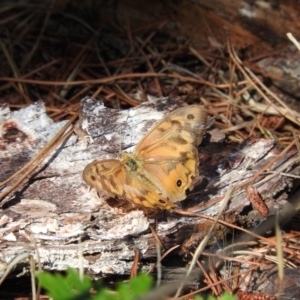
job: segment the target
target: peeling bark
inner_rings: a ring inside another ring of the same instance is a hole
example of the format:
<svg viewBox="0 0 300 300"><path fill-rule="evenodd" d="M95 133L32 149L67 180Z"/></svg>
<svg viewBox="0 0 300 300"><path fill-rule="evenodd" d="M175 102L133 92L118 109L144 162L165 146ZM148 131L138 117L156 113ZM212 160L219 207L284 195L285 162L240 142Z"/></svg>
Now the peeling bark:
<svg viewBox="0 0 300 300"><path fill-rule="evenodd" d="M47 157L30 178L26 179L18 189L2 200L3 205L0 214L0 261L3 267L19 254L25 252L33 255L36 261L38 252L43 270L65 270L67 266L78 268L81 250L83 257L83 264L87 274L129 274L136 247L140 251L143 259L155 259L156 255L155 240L149 229L149 225L156 223L156 230L166 249L177 244L182 245L181 250L183 254L193 248L206 234L212 222L208 219L181 215L174 212L146 212L137 207L126 210L120 204L112 205L94 190L90 190L83 182L81 177L83 168L93 160L118 156L120 149L128 151L139 141L156 121L161 119L165 114L183 104L179 98L164 98L142 104L127 111L117 111L105 108L101 102L87 97L82 102L82 117L80 127L87 136L73 134ZM239 145L225 145L224 136L218 130L209 128L202 144L199 148L201 183L180 205L187 211L201 213L208 216L214 216L219 212L222 199L230 184L236 187L249 179L281 153L274 141L261 139L249 139ZM47 117L43 103L38 102L28 107L12 113L5 105L0 110L0 140L1 182L12 175L40 151L66 122L55 123ZM276 173L263 173L252 183L268 207L270 217L279 209L290 205L287 197L296 183L296 179L279 173L299 175L298 154L294 148L273 163L267 170ZM245 226L252 226L265 219L251 205L245 194L245 186L235 191L228 206L224 212L224 221ZM223 225L217 225L214 234L217 239L222 239L228 231ZM141 269L147 270L148 266L141 262ZM2 192L13 183L9 182L2 190ZM37 245L35 250L34 239Z"/></svg>

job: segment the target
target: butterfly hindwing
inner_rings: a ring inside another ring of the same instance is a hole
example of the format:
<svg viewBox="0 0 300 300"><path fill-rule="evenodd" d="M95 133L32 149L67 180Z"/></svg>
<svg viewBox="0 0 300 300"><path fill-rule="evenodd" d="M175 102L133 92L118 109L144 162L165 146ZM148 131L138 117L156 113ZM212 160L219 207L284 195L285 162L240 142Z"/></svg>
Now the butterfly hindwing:
<svg viewBox="0 0 300 300"><path fill-rule="evenodd" d="M118 160L108 159L109 160L95 161L86 167L83 173L83 178L86 183L100 191L102 191L110 197L117 197L128 200L142 206L152 208L158 208L169 209L173 207L174 205L155 191L151 190L151 187L143 182L135 173L128 170L124 164Z"/></svg>

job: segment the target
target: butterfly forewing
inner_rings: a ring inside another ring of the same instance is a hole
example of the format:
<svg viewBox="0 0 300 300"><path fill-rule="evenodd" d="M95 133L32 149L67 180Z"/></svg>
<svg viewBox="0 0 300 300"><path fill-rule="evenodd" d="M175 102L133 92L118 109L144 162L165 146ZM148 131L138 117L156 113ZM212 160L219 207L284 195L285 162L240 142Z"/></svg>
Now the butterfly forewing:
<svg viewBox="0 0 300 300"><path fill-rule="evenodd" d="M156 126L138 145L135 150L136 155L141 159L143 166L141 170L147 178L152 178L152 182L160 191L163 196L173 202L182 201L186 196L185 191L192 188L193 181L198 175L198 152L196 147L202 140L205 130L207 118L207 114L203 107L196 105L181 108L176 110L156 125Z"/></svg>
<svg viewBox="0 0 300 300"><path fill-rule="evenodd" d="M184 142L198 146L201 142L206 128L207 119L207 115L206 111L202 106L196 105L185 106L174 111L169 114L152 128L148 134L139 142L134 151L137 154L141 153L150 146L154 143L165 142L166 140L170 140L176 145L176 139L182 142Z"/></svg>

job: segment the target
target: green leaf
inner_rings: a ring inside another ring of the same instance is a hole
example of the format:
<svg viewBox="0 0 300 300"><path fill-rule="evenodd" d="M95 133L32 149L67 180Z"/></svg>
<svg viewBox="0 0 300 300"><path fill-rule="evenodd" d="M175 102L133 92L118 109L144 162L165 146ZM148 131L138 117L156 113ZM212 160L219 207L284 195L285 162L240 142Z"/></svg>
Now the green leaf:
<svg viewBox="0 0 300 300"><path fill-rule="evenodd" d="M117 292L119 293L119 299L126 300L130 300L134 299L139 296L144 295L149 291L152 285L152 281L153 281L151 276L145 274L141 274L136 277L130 280L129 282L125 283L120 283L117 288Z"/></svg>
<svg viewBox="0 0 300 300"><path fill-rule="evenodd" d="M226 292L224 293L223 293L220 300L235 300L238 298L233 295L227 292Z"/></svg>
<svg viewBox="0 0 300 300"><path fill-rule="evenodd" d="M96 295L91 298L93 300L120 300L120 297L116 293L109 290L105 288L101 288Z"/></svg>
<svg viewBox="0 0 300 300"><path fill-rule="evenodd" d="M88 277L84 276L83 280L81 280L77 271L69 268L67 271L67 275L63 277L60 273L52 274L44 272L37 274L37 276L41 286L48 291L47 295L55 300L83 299L87 299L87 296L92 285L90 280Z"/></svg>
<svg viewBox="0 0 300 300"><path fill-rule="evenodd" d="M237 298L233 295L230 294L226 292L222 294L220 300L236 300ZM207 297L203 298L202 296L198 295L197 294L194 298L194 300L215 300L219 299L211 295Z"/></svg>
<svg viewBox="0 0 300 300"><path fill-rule="evenodd" d="M198 295L197 294L194 298L194 300L204 300L204 298Z"/></svg>
<svg viewBox="0 0 300 300"><path fill-rule="evenodd" d="M84 275L82 279L81 279L78 271L74 269L70 268L68 268L67 271L67 275L66 279L69 286L77 290L77 291L84 292L88 291L92 286L92 284L90 278L85 275Z"/></svg>

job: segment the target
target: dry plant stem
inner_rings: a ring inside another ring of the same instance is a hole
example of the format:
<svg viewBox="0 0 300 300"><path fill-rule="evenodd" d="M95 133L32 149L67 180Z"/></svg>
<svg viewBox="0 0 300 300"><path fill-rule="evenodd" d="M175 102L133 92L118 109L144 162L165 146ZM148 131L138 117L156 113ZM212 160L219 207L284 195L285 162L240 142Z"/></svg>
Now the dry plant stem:
<svg viewBox="0 0 300 300"><path fill-rule="evenodd" d="M61 108L54 110L56 111L51 114L48 114L50 118L54 121L56 121L60 120L65 117L69 115L72 115L77 114L77 113L80 108L80 103L77 103L73 104L71 103L67 105L62 105ZM46 108L47 111L50 108Z"/></svg>
<svg viewBox="0 0 300 300"><path fill-rule="evenodd" d="M4 181L0 183L0 187L4 186L7 183L13 179L18 175L23 172L28 168L29 168L19 179L15 184L2 193L0 195L0 201L11 192L30 174L48 154L60 143L64 141L67 137L71 135L74 129L70 129L62 138L60 138L62 135L78 116L78 113L72 117L59 131L45 147L39 151L39 152L34 158L18 171L13 175Z"/></svg>
<svg viewBox="0 0 300 300"><path fill-rule="evenodd" d="M254 87L261 96L277 111L281 113L279 107L275 106L275 105L263 92L258 86L259 85L264 88L264 90L268 92L270 94L275 98L276 96L252 73L249 68L248 68L244 66L232 47L230 46L232 45L228 45L229 53L232 60L237 67L242 73L245 77L248 82L242 82L242 84L247 84L248 86L241 90L237 93L237 96L241 96L241 94L251 87ZM290 109L278 98L277 98L279 103L283 105L286 109Z"/></svg>
<svg viewBox="0 0 300 300"><path fill-rule="evenodd" d="M299 135L298 137L293 127L292 130L293 137L296 143L297 151L298 149L298 155L300 159L300 150Z"/></svg>
<svg viewBox="0 0 300 300"><path fill-rule="evenodd" d="M33 256L27 253L22 253L16 257L8 264L6 269L3 275L0 280L0 287L1 285L9 273L13 268L17 264L25 259L32 257ZM34 275L33 276L34 278Z"/></svg>
<svg viewBox="0 0 300 300"><path fill-rule="evenodd" d="M219 254L218 255L214 255L216 256L222 260L224 261L226 260L230 262L243 263L245 263L245 261L244 259L232 258L234 257ZM250 265L257 266L257 267L261 266L261 263L260 263L253 261L248 261L246 262ZM202 252L204 253L201 255L209 256L213 256L208 253ZM233 252L233 254L238 254L239 252L238 250L237 252ZM254 253L250 252L248 253L251 255ZM257 254L262 256L258 257L260 258L263 256L261 254ZM242 253L245 254L245 252Z"/></svg>
<svg viewBox="0 0 300 300"><path fill-rule="evenodd" d="M161 258L161 248L159 244L157 243L156 242L157 258L156 268L157 270L157 278L156 287L159 287L161 284L162 273Z"/></svg>
<svg viewBox="0 0 300 300"><path fill-rule="evenodd" d="M177 46L178 48L173 51L170 53L170 52L166 50L165 53L170 55L169 61L175 61L173 60L177 57L176 56L185 51L185 50L191 43L190 39L187 39L184 44L178 46L177 44ZM170 41L171 45L173 44Z"/></svg>
<svg viewBox="0 0 300 300"><path fill-rule="evenodd" d="M277 245L276 250L276 254L278 263L277 264L278 268L278 272L279 284L280 286L279 288L280 294L283 290L284 270L284 266L285 266L284 262L284 258L282 246L283 245L282 238L281 230L279 224L278 211L276 214L275 228Z"/></svg>
<svg viewBox="0 0 300 300"><path fill-rule="evenodd" d="M35 160L39 159L40 155L41 155L55 144L57 141L67 129L78 116L78 113L70 119L58 132L52 139L48 144L43 147L35 157L19 170L16 172L10 177L4 181L0 183L0 187L4 186L6 184L17 176L30 166Z"/></svg>
<svg viewBox="0 0 300 300"><path fill-rule="evenodd" d="M100 50L98 48L97 42L96 44L97 51L96 53L101 64L105 71L108 76L112 76L111 75L110 71L105 62L101 56L100 54ZM128 97L129 101L132 101L128 95L123 91L119 84L115 83L115 86L119 92L127 97ZM98 94L102 91L103 87L104 86L100 86L97 90L92 96L94 98L96 98Z"/></svg>
<svg viewBox="0 0 300 300"><path fill-rule="evenodd" d="M7 18L6 16L6 18L2 16L1 16L0 20L0 24L1 26L14 20L18 20L21 17L28 14L28 10L23 11L17 14L18 13L9 14L7 13L10 9L14 9L15 8L15 4L11 4L13 5L7 5L3 7L0 11L0 13L6 13Z"/></svg>
<svg viewBox="0 0 300 300"><path fill-rule="evenodd" d="M35 266L35 262L33 256L31 256L30 254L29 259L31 274L31 279L32 295L32 299L35 300L37 299L36 286Z"/></svg>
<svg viewBox="0 0 300 300"><path fill-rule="evenodd" d="M281 166L278 170L274 171L265 171L264 174L270 174L270 176L267 176L263 179L258 182L254 183L253 186L257 187L257 186L270 180L275 176L280 175L293 178L300 178L300 176L298 176L290 174L285 173L280 171L280 170L285 168L286 165L290 164L298 163L300 160L298 154L295 158L291 159L289 163L286 162L286 163Z"/></svg>
<svg viewBox="0 0 300 300"><path fill-rule="evenodd" d="M28 34L30 35L30 31L31 32L36 30L34 29L37 24L36 20L41 16L38 16L37 12L33 13L29 12L25 17L18 20L17 24L18 24L12 34L13 37L14 35L14 40L12 49L18 47L16 47L20 42L25 41ZM17 35L16 37L14 33L18 34ZM41 12L39 15L43 13Z"/></svg>
<svg viewBox="0 0 300 300"><path fill-rule="evenodd" d="M200 243L196 250L196 251L186 275L178 289L174 297L174 300L178 298L181 291L188 279L188 277L191 273L197 261L208 242L212 234L214 228L218 222L230 199L231 195L233 189L232 189L231 185L230 185L227 192L225 196L218 215L214 219L213 223L210 228L207 234L204 238Z"/></svg>
<svg viewBox="0 0 300 300"><path fill-rule="evenodd" d="M237 130L249 127L254 125L256 121L257 120L253 120L245 122L244 122L240 124L233 126L220 130L221 132L226 133L233 131L237 131Z"/></svg>
<svg viewBox="0 0 300 300"><path fill-rule="evenodd" d="M130 277L131 279L137 276L138 266L138 265L140 258L140 253L139 249L135 249L134 251L135 253L133 262L130 274Z"/></svg>
<svg viewBox="0 0 300 300"><path fill-rule="evenodd" d="M101 86L92 94L92 98L97 98L97 97L101 92L103 88L103 86ZM75 96L74 99L76 99ZM73 98L72 99L73 101Z"/></svg>
<svg viewBox="0 0 300 300"><path fill-rule="evenodd" d="M78 71L80 70L83 60L84 62L85 56L81 58L81 59L76 66L72 69L70 74L69 75L67 79L67 81L72 81L78 75ZM71 86L66 85L62 87L59 93L59 96L63 98L66 96L69 91L70 87Z"/></svg>
<svg viewBox="0 0 300 300"><path fill-rule="evenodd" d="M253 182L256 178L262 174L270 167L281 157L296 144L295 140L293 140L290 144L290 145L285 148L281 153L272 160L264 167L252 177L247 180L241 184L236 187L235 186L235 191ZM274 177L276 175L275 173Z"/></svg>
<svg viewBox="0 0 300 300"><path fill-rule="evenodd" d="M32 239L36 252L37 263L38 267L38 271L41 272L42 272L42 268L41 263L39 251L35 238L33 237ZM39 297L41 289L40 283L38 281L37 292L37 299L39 299Z"/></svg>
<svg viewBox="0 0 300 300"><path fill-rule="evenodd" d="M79 61L81 61L85 54L87 50L96 39L98 36L99 32L95 32L95 33L84 46L77 54L72 60L72 63L68 66L68 70L66 70L66 72L62 77L64 78L68 76L71 70L75 69L78 64L80 64Z"/></svg>
<svg viewBox="0 0 300 300"><path fill-rule="evenodd" d="M217 276L215 267L212 265L212 261L208 261L209 278L214 282L218 281L218 276ZM224 286L222 289L220 284L216 286L214 286L215 292L215 296L219 295L225 290ZM225 284L226 280L222 279L224 280L223 287Z"/></svg>
<svg viewBox="0 0 300 300"><path fill-rule="evenodd" d="M134 48L133 37L130 24L128 18L126 20L126 25L128 32L128 39L130 43L131 46L129 51L128 52L128 53L124 59L122 59L122 63L119 65L114 74L114 75L119 73L122 69L124 65L128 60L131 56L130 57L131 53L134 57L138 57L139 53L140 52L134 53ZM155 33L153 31L148 37L144 43L148 43ZM159 28L164 25L166 22L161 25L159 25ZM144 45L141 46L144 47Z"/></svg>
<svg viewBox="0 0 300 300"><path fill-rule="evenodd" d="M239 259L231 257L232 256L227 256L227 254L229 255L235 251L235 248L248 247L253 247L258 246L258 243L260 242L252 241L245 241L243 242L237 242L228 246L224 247L221 251L220 249L215 255L215 253L207 252L204 251L202 254L208 257L211 257L216 258L214 257L219 257L223 260L227 260L231 261L231 260L242 263L245 261L240 259ZM257 265L253 262L248 262L251 263L255 265Z"/></svg>
<svg viewBox="0 0 300 300"><path fill-rule="evenodd" d="M243 275L248 275L248 273L253 271L258 268L256 267L258 266L253 266L255 267L250 267L249 270L241 272L237 274L235 274L225 279L223 279L219 281L213 283L209 286L204 287L198 290L197 290L185 295L178 298L176 299L181 300L189 299L188 297L198 294L212 288L213 286L217 286L225 282L225 281L229 281L234 279Z"/></svg>
<svg viewBox="0 0 300 300"><path fill-rule="evenodd" d="M6 48L5 44L1 41L0 40L0 45L1 49L3 52L11 68L13 73L16 78L20 78L20 73L16 65L10 55L7 49ZM20 90L22 94L25 94L25 89L21 83L19 81L18 85ZM29 104L31 104L31 101L27 101L30 99L26 97L25 98L26 102Z"/></svg>
<svg viewBox="0 0 300 300"><path fill-rule="evenodd" d="M246 282L248 282L247 286L248 285L250 285L251 281L250 279L249 281L249 274L251 274L251 278L253 276L252 271L252 269L248 269L250 270L246 270L246 271L243 275L239 274L240 275L239 282L239 286L240 286ZM256 253L252 251L251 253L249 250L249 252L245 254L250 256L257 255L258 257L258 259L256 263L257 267L256 268L262 267L260 266L262 265L260 262L267 257L265 253L260 253L256 254ZM255 264L255 262L251 262L248 260L247 259L247 263ZM234 254L238 255L239 253L239 251L235 251ZM270 251L270 249L268 249L265 251L266 253ZM245 256L244 252L240 254ZM240 263L245 263L245 261L244 261ZM247 288L248 290L248 287Z"/></svg>
<svg viewBox="0 0 300 300"><path fill-rule="evenodd" d="M167 55L166 53L170 43L168 42L163 45L163 48L160 53L156 53L156 58L157 58L155 62L153 62L153 66L154 68L158 66L159 66L160 63L166 67L167 65L163 58Z"/></svg>
<svg viewBox="0 0 300 300"><path fill-rule="evenodd" d="M187 209L188 210L185 210L183 214L185 214L187 212L192 212L192 213L196 210L201 210L208 207L213 205L223 200L223 196L221 196L210 200L205 203L202 203L195 206ZM200 192L195 192L197 193L192 193L188 195L191 197L194 195L196 195ZM204 190L207 191L208 191L214 187L214 186L211 187ZM178 212L181 213L181 211Z"/></svg>
<svg viewBox="0 0 300 300"><path fill-rule="evenodd" d="M128 14L126 14L125 19L128 39L129 42L131 47L130 48L129 52L130 54L133 50L134 49L133 44L133 38L130 22Z"/></svg>
<svg viewBox="0 0 300 300"><path fill-rule="evenodd" d="M15 266L20 262L24 260L24 259L28 259L29 261L30 267L32 294L32 299L35 300L37 299L35 276L35 264L33 256L27 253L22 253L24 254L21 254L14 259L8 264L6 269L3 275L0 279L0 286L13 268Z"/></svg>
<svg viewBox="0 0 300 300"><path fill-rule="evenodd" d="M130 56L132 50L133 49L129 50L128 54L121 60L121 64L117 67L115 72L114 75L114 77L116 73L117 75L123 67Z"/></svg>
<svg viewBox="0 0 300 300"><path fill-rule="evenodd" d="M88 48L92 43L98 35L97 32L85 45L73 60L71 65L69 66L67 71L71 70L71 74L68 74L68 78L67 80L68 82L73 80L77 75L80 68L86 56L85 53ZM61 89L60 94L62 97L66 97L65 96L69 90L70 86L66 85ZM65 75L62 77L66 77L66 73Z"/></svg>
<svg viewBox="0 0 300 300"><path fill-rule="evenodd" d="M25 79L46 69L58 63L63 59L59 58L58 58L42 66L37 68L30 72L25 75L24 75L19 78L23 78ZM7 84L5 84L0 87L0 91L7 89L11 85Z"/></svg>
<svg viewBox="0 0 300 300"><path fill-rule="evenodd" d="M287 33L287 36L290 40L297 48L300 52L300 45L296 38L291 34L293 33Z"/></svg>
<svg viewBox="0 0 300 300"><path fill-rule="evenodd" d="M24 93L24 91L19 88L20 86L21 85L16 85L14 82L10 82L10 86L14 88L17 92L18 93L25 99L26 104L31 104L32 102L30 98Z"/></svg>
<svg viewBox="0 0 300 300"><path fill-rule="evenodd" d="M31 167L16 181L13 185L0 195L0 201L10 193L21 183L26 179L26 177L30 175L38 166L51 152L68 138L73 132L73 128L72 128L61 138L51 147L46 151L44 151L38 156L40 157L35 157L33 163L31 160ZM24 171L24 168L20 169ZM2 205L4 204L3 202Z"/></svg>
<svg viewBox="0 0 300 300"><path fill-rule="evenodd" d="M212 288L212 290L215 296L216 295L218 294L216 289L215 286L214 286L210 276L209 275L206 271L202 264L197 259L197 264L207 280L207 281ZM192 253L189 254L193 257L194 257L194 254Z"/></svg>
<svg viewBox="0 0 300 300"><path fill-rule="evenodd" d="M216 221L220 224L221 224L230 228L237 229L235 230L241 231L257 239L265 242L272 245L274 247L276 247L277 243L269 240L269 239L264 237L260 235L250 231L246 229L229 223L221 220ZM213 221L215 221L215 218L206 215L195 213L191 213L183 211L175 210L179 213L183 215L193 216L195 217L204 218ZM292 255L293 255L293 253L289 248L285 247L284 250L286 252Z"/></svg>
<svg viewBox="0 0 300 300"><path fill-rule="evenodd" d="M111 76L111 73L105 62L105 61L101 55L100 54L100 50L97 43L95 43L96 50L96 54L101 64L104 69L105 73L109 76Z"/></svg>
<svg viewBox="0 0 300 300"><path fill-rule="evenodd" d="M280 167L278 171L267 171L268 168L272 166L275 162L294 146L296 141L294 139L290 144L289 146L288 146L278 155L264 167L252 177L250 178L246 181L236 187L235 190L239 189L247 185L252 183L256 178L262 174L264 174L267 172L273 174L269 177L267 177L252 185L256 186L267 181L271 179L275 176L279 174L285 175L285 173L280 172ZM217 199L213 199L213 201L211 200L204 204L196 206L197 209L204 207L207 207L209 204L218 202L222 200L219 196ZM295 163L299 161L299 155L291 162ZM207 189L206 190L206 191L211 189L217 185L214 185ZM291 175L287 174L286 176L294 177L295 176ZM191 208L187 210L190 211L195 209ZM284 165L282 165L281 168L284 169ZM192 193L189 195L193 195ZM289 164L291 163L290 161ZM298 177L297 175L296 178Z"/></svg>
<svg viewBox="0 0 300 300"><path fill-rule="evenodd" d="M122 74L116 75L109 77L99 79L81 80L71 82L61 81L60 82L56 81L48 81L38 80L26 79L22 78L18 79L9 77L0 77L0 81L9 81L25 83L30 84L44 85L55 86L71 85L73 86L85 84L110 84L117 80L123 79L134 78L145 78L152 77L169 78L173 78L178 79L183 82L190 82L217 88L228 88L231 84L215 84L208 81L198 79L191 77L185 77L180 75L174 74L153 73L149 72L150 73L144 73Z"/></svg>
<svg viewBox="0 0 300 300"><path fill-rule="evenodd" d="M277 174L284 176L293 178L298 179L300 179L300 176L295 175L282 172L271 171L267 171L263 174L270 174L279 175ZM294 160L295 162L300 160L300 158L298 158Z"/></svg>
<svg viewBox="0 0 300 300"><path fill-rule="evenodd" d="M215 69L204 57L200 54L198 50L196 50L193 46L189 46L189 51L201 62L207 67L211 68L214 72L218 72L219 71Z"/></svg>
<svg viewBox="0 0 300 300"><path fill-rule="evenodd" d="M230 56L232 60L238 68L243 74L252 84L252 85L261 96L277 111L283 116L285 117L294 123L299 126L300 124L299 120L298 119L294 117L295 113L293 113L289 107L282 101L272 92L251 72L251 70L244 66L242 66L242 62L240 60L232 47L228 41L228 49ZM262 88L264 90L278 102L282 107L279 107L274 104L265 94L258 86L259 84ZM250 78L253 77L254 81Z"/></svg>
<svg viewBox="0 0 300 300"><path fill-rule="evenodd" d="M180 245L176 245L174 246L169 249L162 255L161 260L162 260L171 252L176 249L180 247ZM156 268L156 264L155 264L151 267L150 267L147 273L148 274L149 274Z"/></svg>
<svg viewBox="0 0 300 300"><path fill-rule="evenodd" d="M161 240L155 230L151 224L149 227L153 236L156 241L156 243L160 245L161 248L165 248L164 247L162 243Z"/></svg>
<svg viewBox="0 0 300 300"><path fill-rule="evenodd" d="M141 44L137 51L137 53L135 53L136 58L138 55L142 55L143 56L142 50L146 45L150 43L151 40L155 35L157 33L152 31L144 41L138 38L137 39L140 43ZM133 42L132 40L132 44L133 46Z"/></svg>
<svg viewBox="0 0 300 300"><path fill-rule="evenodd" d="M228 83L228 80L223 77L221 70L217 68L208 62L207 61L196 49L191 46L190 45L189 49L194 56L201 62L207 66L209 68L215 73L219 75L218 76L224 84L228 84L228 86L231 87L231 83L230 82Z"/></svg>
<svg viewBox="0 0 300 300"><path fill-rule="evenodd" d="M120 93L117 97L124 101L125 102L133 106L136 106L140 103L136 100L131 98L122 90L118 84L115 84Z"/></svg>
<svg viewBox="0 0 300 300"><path fill-rule="evenodd" d="M79 264L78 268L79 276L80 280L83 281L84 275L84 263L83 250L82 248L81 237L78 242L78 252Z"/></svg>
<svg viewBox="0 0 300 300"><path fill-rule="evenodd" d="M141 95L141 100L142 102L146 102L147 100L147 96L145 91L140 81L138 81L138 85Z"/></svg>
<svg viewBox="0 0 300 300"><path fill-rule="evenodd" d="M200 80L201 78L201 77L189 70L185 68L171 63L166 63L165 61L161 62L164 64L165 68L164 68L160 71L161 73L165 71L166 70L170 72L170 71L174 74L186 74L192 76L192 77Z"/></svg>
<svg viewBox="0 0 300 300"><path fill-rule="evenodd" d="M49 11L46 14L46 16L43 23L42 27L38 36L33 46L30 51L26 56L23 62L22 61L21 69L24 69L27 64L31 59L34 55L39 45L40 41L44 34L44 32L48 24L51 13L51 7L49 7ZM52 3L53 5L53 2Z"/></svg>
<svg viewBox="0 0 300 300"><path fill-rule="evenodd" d="M236 69L234 65L230 60L229 62L229 67L228 65L229 71L229 80L230 86L228 90L228 102L226 116L228 120L232 120L232 119L233 111L232 113L233 108L231 104L234 103L234 94L233 92L234 88L233 83L234 85L235 69ZM232 125L231 121L230 124L231 125Z"/></svg>
<svg viewBox="0 0 300 300"><path fill-rule="evenodd" d="M150 61L146 54L145 53L141 48L140 50L141 54L145 60L150 71L154 73L155 70L154 70L153 66ZM156 87L157 93L158 91L158 96L161 97L163 96L163 93L160 85L159 82L158 78L154 78L154 82ZM137 39L142 45L142 40L138 38ZM146 47L149 48L151 47Z"/></svg>

